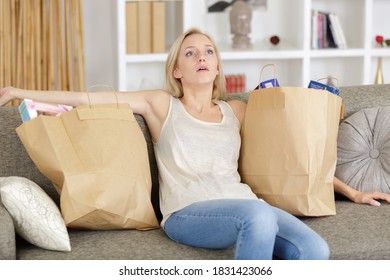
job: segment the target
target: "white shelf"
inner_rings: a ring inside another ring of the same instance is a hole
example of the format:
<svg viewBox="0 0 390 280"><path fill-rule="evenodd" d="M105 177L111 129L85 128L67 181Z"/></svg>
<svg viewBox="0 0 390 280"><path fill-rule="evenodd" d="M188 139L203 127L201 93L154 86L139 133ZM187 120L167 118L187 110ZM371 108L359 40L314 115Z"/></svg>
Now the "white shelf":
<svg viewBox="0 0 390 280"><path fill-rule="evenodd" d="M205 0L183 0L181 1L169 1L168 15L167 42L171 42L182 32L191 27L196 27L210 34L216 42L220 50L225 74L242 73L246 75L247 91L259 83L260 68L265 64L272 63L277 64L278 78L285 86L307 86L310 80L331 76L337 77L341 86L373 83L376 69L377 57L383 57L383 70L385 74L385 82L390 80L390 48L376 48L375 43L375 35L380 34L386 38L390 38L390 17L386 16L390 8L390 1L384 0L296 0L292 1L278 0L268 0L267 10L253 10L251 39L253 46L250 50L244 51L236 50L231 47L231 37L228 16L228 12L218 13L207 13ZM131 90L146 89L150 87L162 87L165 79L164 65L168 54L151 54L129 55L125 54L125 0L116 0L118 40L117 44L118 55L117 64L119 73L117 89L122 90ZM326 49L314 50L310 49L311 27L311 9L317 9L338 14L348 43L349 49ZM278 35L282 40L276 48L269 43L269 38L273 35Z"/></svg>
<svg viewBox="0 0 390 280"><path fill-rule="evenodd" d="M380 56L385 57L389 57L390 59L390 48L375 48L371 50L371 56L376 57ZM390 79L390 76L389 77Z"/></svg>
<svg viewBox="0 0 390 280"><path fill-rule="evenodd" d="M125 58L125 62L128 63L148 63L152 62L161 63L159 62L165 63L167 56L167 54L165 53L155 53L157 54L152 54L126 55Z"/></svg>
<svg viewBox="0 0 390 280"><path fill-rule="evenodd" d="M302 58L304 54L304 52L299 50L292 50L290 51L248 51L244 52L226 51L221 53L221 59L224 61L243 60L257 60L268 59L266 60L273 59L277 60L284 59L289 59Z"/></svg>
<svg viewBox="0 0 390 280"><path fill-rule="evenodd" d="M311 50L308 55L312 58L327 58L332 57L336 58L351 57L362 57L366 54L364 49L355 48L357 49L348 48L350 49L342 49L344 50L336 49L329 49L315 50Z"/></svg>

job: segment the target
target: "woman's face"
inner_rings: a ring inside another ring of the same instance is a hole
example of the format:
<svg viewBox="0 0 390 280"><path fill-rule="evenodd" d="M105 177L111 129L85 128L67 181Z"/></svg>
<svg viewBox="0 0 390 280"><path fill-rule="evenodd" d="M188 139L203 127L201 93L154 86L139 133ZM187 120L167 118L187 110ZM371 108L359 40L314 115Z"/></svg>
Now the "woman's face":
<svg viewBox="0 0 390 280"><path fill-rule="evenodd" d="M205 35L199 34L192 34L184 40L179 53L178 62L173 74L175 78L180 79L183 86L190 86L206 84L213 84L216 76L218 73L218 61L213 44Z"/></svg>

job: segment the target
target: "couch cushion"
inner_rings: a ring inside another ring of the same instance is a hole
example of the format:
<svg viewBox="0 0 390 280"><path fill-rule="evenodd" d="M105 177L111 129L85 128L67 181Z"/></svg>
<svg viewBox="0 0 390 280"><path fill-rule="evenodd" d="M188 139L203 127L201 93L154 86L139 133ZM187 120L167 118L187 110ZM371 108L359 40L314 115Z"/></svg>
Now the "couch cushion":
<svg viewBox="0 0 390 280"><path fill-rule="evenodd" d="M218 260L233 259L234 255L234 247L223 250L212 250L192 247L177 243L168 238L162 229L146 231L127 230L105 231L84 231L70 229L69 233L72 245L72 252L61 252L44 250L20 240L17 253L17 259L66 259L91 260L100 259L151 260L200 259L209 260L214 259ZM328 242L331 253L331 259L358 259L373 260L390 259L390 222L389 216L390 204L383 204L379 207L358 204L345 200L338 200L336 203L337 215L318 218L302 218L302 220L322 236Z"/></svg>
<svg viewBox="0 0 390 280"><path fill-rule="evenodd" d="M362 204L354 203L348 200L339 200L335 202L337 214L333 216L317 218L303 218L303 221L322 236L327 241L330 248L330 255L331 259L342 260L352 259L353 260L390 260L390 218L390 203L385 203L378 207Z"/></svg>
<svg viewBox="0 0 390 280"><path fill-rule="evenodd" d="M45 260L49 259L53 260L58 259L89 260L174 260L185 259L209 260L213 259L218 260L224 260L233 259L234 255L234 248L215 250L196 248L178 243L168 238L161 228L147 231L128 230L86 231L71 229L69 230L69 234L72 245L72 252L62 252L43 250L35 246L26 243L20 240L18 244L17 259L38 259Z"/></svg>
<svg viewBox="0 0 390 280"><path fill-rule="evenodd" d="M361 110L349 117L343 122L340 125L338 137L338 148L337 153L338 157L335 176L352 187L360 191L377 191L390 193L390 154L390 107L376 107Z"/></svg>

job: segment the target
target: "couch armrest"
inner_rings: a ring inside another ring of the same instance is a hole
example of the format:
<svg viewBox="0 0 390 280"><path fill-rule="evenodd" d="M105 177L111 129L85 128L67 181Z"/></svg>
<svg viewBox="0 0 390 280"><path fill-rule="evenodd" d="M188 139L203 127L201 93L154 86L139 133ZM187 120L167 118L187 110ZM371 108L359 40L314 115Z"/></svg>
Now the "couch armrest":
<svg viewBox="0 0 390 280"><path fill-rule="evenodd" d="M0 259L5 260L16 260L16 252L15 231L13 221L11 216L2 203L0 198L0 255Z"/></svg>

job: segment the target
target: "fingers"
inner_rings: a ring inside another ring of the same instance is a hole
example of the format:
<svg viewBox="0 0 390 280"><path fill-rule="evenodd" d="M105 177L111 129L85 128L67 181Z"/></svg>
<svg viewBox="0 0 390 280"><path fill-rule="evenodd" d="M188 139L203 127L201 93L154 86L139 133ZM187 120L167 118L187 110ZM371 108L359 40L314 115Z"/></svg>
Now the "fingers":
<svg viewBox="0 0 390 280"><path fill-rule="evenodd" d="M370 205L375 206L379 206L382 204L377 200L381 200L386 201L390 203L390 194L387 194L379 192L358 192L360 193L356 196L354 201L357 203L367 204Z"/></svg>
<svg viewBox="0 0 390 280"><path fill-rule="evenodd" d="M390 203L390 194L378 192L374 192L373 194L373 198L376 199L386 201L389 203Z"/></svg>
<svg viewBox="0 0 390 280"><path fill-rule="evenodd" d="M380 192L368 192L370 193L366 193L366 197L369 199L369 203L370 205L379 206L381 205L379 201L377 200L388 201L386 202L390 203L390 194L388 194Z"/></svg>
<svg viewBox="0 0 390 280"><path fill-rule="evenodd" d="M371 199L369 202L370 205L375 206L379 206L382 204L380 202L374 199Z"/></svg>

